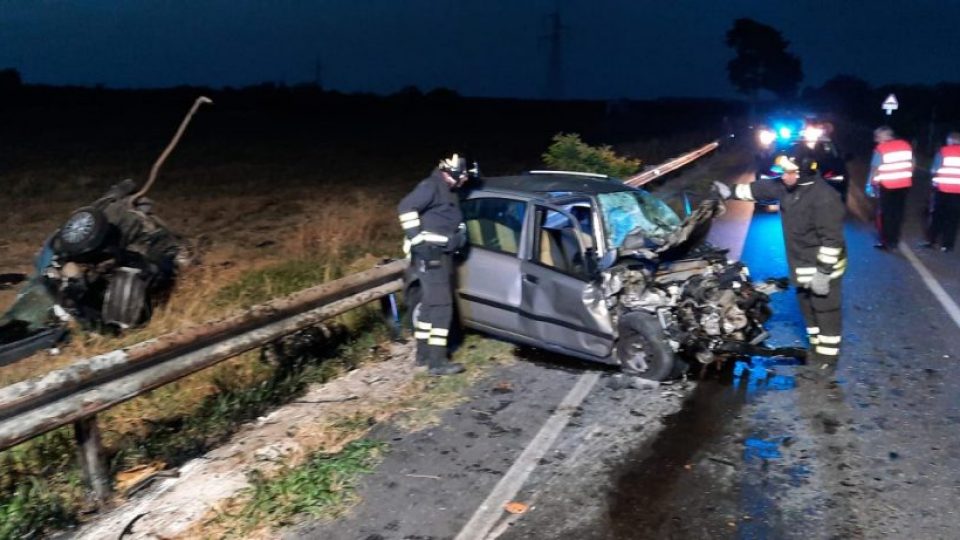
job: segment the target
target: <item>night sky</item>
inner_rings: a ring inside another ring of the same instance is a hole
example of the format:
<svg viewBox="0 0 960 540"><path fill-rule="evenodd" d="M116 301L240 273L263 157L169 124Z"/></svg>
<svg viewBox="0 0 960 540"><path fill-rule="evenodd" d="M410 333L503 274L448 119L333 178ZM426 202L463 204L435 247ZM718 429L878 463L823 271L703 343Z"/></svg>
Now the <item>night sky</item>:
<svg viewBox="0 0 960 540"><path fill-rule="evenodd" d="M780 29L804 63L805 85L817 85L839 73L854 74L876 84L960 81L959 1L954 0L788 1L730 0L323 0L78 0L74 1L4 0L0 2L0 67L15 67L29 83L104 85L112 87L160 87L178 85L240 86L269 81L291 84L314 81L319 59L322 85L333 90L389 93L411 84L425 90L444 86L470 96L543 97L549 56L549 14L559 3L565 28L562 52L565 97L579 98L647 98L663 96L734 96L724 68L732 54L722 41L734 18L747 16Z"/></svg>

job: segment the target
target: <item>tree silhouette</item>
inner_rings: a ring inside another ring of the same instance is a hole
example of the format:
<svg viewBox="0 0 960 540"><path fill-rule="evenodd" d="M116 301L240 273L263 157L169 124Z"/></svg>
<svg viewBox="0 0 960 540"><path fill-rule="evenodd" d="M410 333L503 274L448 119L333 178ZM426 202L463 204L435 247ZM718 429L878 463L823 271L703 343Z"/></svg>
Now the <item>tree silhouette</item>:
<svg viewBox="0 0 960 540"><path fill-rule="evenodd" d="M753 96L761 89L769 90L781 98L793 97L803 77L801 62L797 56L787 51L788 43L777 29L747 18L740 18L735 21L732 28L726 33L726 45L735 50L737 56L728 63L728 75L731 82L741 93Z"/></svg>
<svg viewBox="0 0 960 540"><path fill-rule="evenodd" d="M22 84L21 77L19 71L13 68L7 68L5 69L0 69L0 89L7 90L19 88Z"/></svg>
<svg viewBox="0 0 960 540"><path fill-rule="evenodd" d="M820 88L810 88L804 91L804 98L808 100L837 111L843 111L848 115L860 118L868 117L872 113L879 113L879 103L882 98L876 95L877 93L868 82L856 76L844 74L840 74L828 80Z"/></svg>

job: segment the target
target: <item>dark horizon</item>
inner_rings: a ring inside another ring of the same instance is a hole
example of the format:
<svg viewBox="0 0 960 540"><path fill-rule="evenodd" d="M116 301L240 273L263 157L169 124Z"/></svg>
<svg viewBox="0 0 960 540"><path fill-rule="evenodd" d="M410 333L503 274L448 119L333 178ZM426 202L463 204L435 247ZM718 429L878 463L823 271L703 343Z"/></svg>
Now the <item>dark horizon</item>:
<svg viewBox="0 0 960 540"><path fill-rule="evenodd" d="M865 6L822 4L808 0L787 3L734 0L720 4L703 0L665 5L648 1L613 0L599 4L583 1L532 0L526 3L411 0L396 3L385 0L301 2L283 0L269 4L212 0L189 5L152 1L120 5L94 0L79 5L60 1L35 2L12 0L0 6L0 67L17 68L25 83L113 88L240 87L269 83L288 85L317 82L330 91L387 95L413 85L424 92L446 87L464 96L530 99L561 97L573 99L738 98L726 75L726 62L734 55L723 43L725 33L737 17L750 17L779 29L803 62L805 76L801 87L816 86L841 73L861 77L873 86L960 81L960 65L941 60L960 56L960 42L950 39L953 21L960 19L960 4L946 7L932 0L919 0L905 12L898 1L878 0ZM559 49L552 49L550 13L559 5L562 21ZM563 85L548 92L546 83L560 71Z"/></svg>

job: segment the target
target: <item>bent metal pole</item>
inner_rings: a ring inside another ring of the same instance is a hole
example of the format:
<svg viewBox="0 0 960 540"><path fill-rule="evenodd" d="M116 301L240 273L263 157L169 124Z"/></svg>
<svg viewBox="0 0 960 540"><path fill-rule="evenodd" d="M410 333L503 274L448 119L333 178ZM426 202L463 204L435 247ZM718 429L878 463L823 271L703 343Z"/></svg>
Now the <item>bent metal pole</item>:
<svg viewBox="0 0 960 540"><path fill-rule="evenodd" d="M155 181L160 168L169 155L176 146L195 113L202 104L213 104L212 100L204 96L200 96L196 100L182 121L174 136L152 167L147 181L141 189L129 199L134 202L147 193Z"/></svg>

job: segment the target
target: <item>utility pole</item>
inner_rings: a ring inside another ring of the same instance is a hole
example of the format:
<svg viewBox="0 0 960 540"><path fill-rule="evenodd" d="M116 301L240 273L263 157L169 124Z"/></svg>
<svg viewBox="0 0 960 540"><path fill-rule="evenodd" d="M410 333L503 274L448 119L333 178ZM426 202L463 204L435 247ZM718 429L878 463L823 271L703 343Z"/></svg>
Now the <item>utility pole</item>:
<svg viewBox="0 0 960 540"><path fill-rule="evenodd" d="M563 77L563 63L562 54L564 35L567 28L562 24L559 1L558 0L554 11L548 16L550 32L542 38L549 42L549 48L544 97L548 99L560 99L564 98Z"/></svg>

